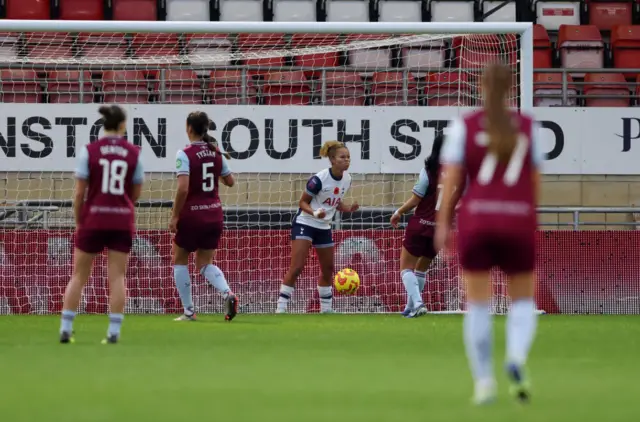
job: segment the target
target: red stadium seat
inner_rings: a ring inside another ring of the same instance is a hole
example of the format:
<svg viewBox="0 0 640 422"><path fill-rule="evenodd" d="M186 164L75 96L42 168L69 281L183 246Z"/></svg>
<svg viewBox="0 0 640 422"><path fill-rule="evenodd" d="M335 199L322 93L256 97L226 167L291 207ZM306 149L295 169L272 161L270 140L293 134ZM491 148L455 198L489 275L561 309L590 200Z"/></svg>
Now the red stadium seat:
<svg viewBox="0 0 640 422"><path fill-rule="evenodd" d="M561 25L559 31L557 44L561 56L562 66L566 68L582 68L595 69L602 68L604 64L604 44L600 32L596 26L592 25ZM575 77L582 77L584 72L571 73Z"/></svg>
<svg viewBox="0 0 640 422"><path fill-rule="evenodd" d="M176 62L180 53L178 35L169 33L154 33L152 34L135 34L132 43L135 57L142 58L146 58L151 62L155 64L163 65L167 64L171 61Z"/></svg>
<svg viewBox="0 0 640 422"><path fill-rule="evenodd" d="M49 102L54 103L91 103L93 98L91 74L87 71L82 72L76 71L56 71L49 74L47 86L47 92L49 95Z"/></svg>
<svg viewBox="0 0 640 422"><path fill-rule="evenodd" d="M335 72L327 71L325 74L324 104L338 106L360 106L364 105L366 99L364 83L360 75L355 72ZM316 95L322 98L322 80L316 91Z"/></svg>
<svg viewBox="0 0 640 422"><path fill-rule="evenodd" d="M149 95L148 84L144 77L143 73L139 71L123 71L104 71L102 79L102 91L104 94L104 103L148 103Z"/></svg>
<svg viewBox="0 0 640 422"><path fill-rule="evenodd" d="M602 31L608 31L612 30L614 26L621 25L631 25L632 21L632 12L634 0L620 0L616 1L606 0L587 0L587 4L589 17L589 24L594 25Z"/></svg>
<svg viewBox="0 0 640 422"><path fill-rule="evenodd" d="M47 20L51 18L50 0L8 0L5 2L6 6L6 18L10 19Z"/></svg>
<svg viewBox="0 0 640 422"><path fill-rule="evenodd" d="M1 94L0 101L4 103L36 103L41 102L41 83L38 79L37 73L32 70L11 70L5 69L0 71L0 84Z"/></svg>
<svg viewBox="0 0 640 422"><path fill-rule="evenodd" d="M573 82L571 75L567 73L567 101L564 105L562 97L555 97L562 95L562 73L534 73L534 106L546 107L551 106L576 106L577 102L576 98L578 92Z"/></svg>
<svg viewBox="0 0 640 422"><path fill-rule="evenodd" d="M337 51L322 52L322 51L317 52L314 50L320 50L324 46L335 46L340 44L339 36L335 34L293 34L291 42L291 49L307 49L315 51L309 54L303 54L295 57L294 62L295 66L313 67L334 67L339 65L340 53ZM321 72L313 72L308 72L308 76L315 77L319 77Z"/></svg>
<svg viewBox="0 0 640 422"><path fill-rule="evenodd" d="M453 42L458 66L462 68L482 68L499 58L503 61L510 65L514 65L517 61L517 54L518 50L516 37L512 34L506 34L501 37L490 34L485 35L474 35L454 38Z"/></svg>
<svg viewBox="0 0 640 422"><path fill-rule="evenodd" d="M381 73L375 73L373 78L372 93L374 100L374 104L380 106L396 106L409 105L414 106L418 105L418 90L412 74L408 73L407 90L403 90L403 80L404 76L403 72L383 72ZM406 102L404 96L405 91L407 93Z"/></svg>
<svg viewBox="0 0 640 422"><path fill-rule="evenodd" d="M611 49L613 54L614 66L617 68L624 68L629 69L636 68L640 68L640 25L633 26L627 25L622 25L614 28L611 33ZM638 72L624 74L628 78L635 78Z"/></svg>
<svg viewBox="0 0 640 422"><path fill-rule="evenodd" d="M125 57L129 44L129 40L124 34L116 33L88 33L84 34L79 34L77 44L79 52L81 56L97 60L120 59Z"/></svg>
<svg viewBox="0 0 640 422"><path fill-rule="evenodd" d="M534 25L533 41L534 45L534 68L552 68L552 48L548 34L545 28L541 25Z"/></svg>
<svg viewBox="0 0 640 422"><path fill-rule="evenodd" d="M427 76L426 82L425 93L428 106L469 106L473 105L470 89L470 85L466 73L454 71L444 72L432 73Z"/></svg>
<svg viewBox="0 0 640 422"><path fill-rule="evenodd" d="M246 104L257 104L256 90L248 77L246 81L245 99L243 99L243 83L242 72L237 70L217 70L210 73L210 80L207 89L207 95L212 104L227 104L231 105L240 104L244 104L246 99Z"/></svg>
<svg viewBox="0 0 640 422"><path fill-rule="evenodd" d="M104 4L103 0L60 0L60 19L67 20L104 20Z"/></svg>
<svg viewBox="0 0 640 422"><path fill-rule="evenodd" d="M47 59L68 58L72 58L72 48L74 37L67 33L54 33L41 32L37 33L31 33L25 34L26 44L26 50L29 58Z"/></svg>
<svg viewBox="0 0 640 422"><path fill-rule="evenodd" d="M349 63L351 67L359 70L372 72L378 70L387 68L391 66L391 47L387 46L381 47L376 47L375 40L389 40L389 35L374 35L352 34L347 37L346 44L357 43L358 47L350 48L348 53ZM361 43L366 42L371 43L372 48L363 48Z"/></svg>
<svg viewBox="0 0 640 422"><path fill-rule="evenodd" d="M270 105L308 105L311 98L311 92L309 84L303 71L289 71L287 72L278 72L270 73L265 75L265 84L263 88L263 95L265 99L265 104Z"/></svg>
<svg viewBox="0 0 640 422"><path fill-rule="evenodd" d="M138 21L153 21L157 20L157 0L112 0L113 14L113 20Z"/></svg>
<svg viewBox="0 0 640 422"><path fill-rule="evenodd" d="M607 96L610 98L586 98L585 103L586 107L628 107L630 104L630 91L625 79L621 73L588 73L585 77L584 95L596 95Z"/></svg>
<svg viewBox="0 0 640 422"><path fill-rule="evenodd" d="M259 67L261 68L248 71L252 75L262 75L274 70L280 70L284 63L284 57L275 57L269 54L275 49L281 49L285 48L286 44L283 34L273 34L269 33L263 34L244 34L240 34L237 41L239 50L249 55L243 62L247 66Z"/></svg>
<svg viewBox="0 0 640 422"><path fill-rule="evenodd" d="M191 70L166 70L164 73L164 87L160 93L160 102L174 104L202 104L204 96L202 82L198 77L195 71Z"/></svg>

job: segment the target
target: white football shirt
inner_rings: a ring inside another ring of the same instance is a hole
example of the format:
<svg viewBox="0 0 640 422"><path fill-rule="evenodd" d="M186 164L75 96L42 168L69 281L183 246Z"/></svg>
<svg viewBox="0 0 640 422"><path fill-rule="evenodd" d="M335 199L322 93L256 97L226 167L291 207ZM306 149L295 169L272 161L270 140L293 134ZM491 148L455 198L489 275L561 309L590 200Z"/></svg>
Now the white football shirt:
<svg viewBox="0 0 640 422"><path fill-rule="evenodd" d="M325 230L331 228L331 224L337 208L348 191L351 185L351 176L346 172L344 172L342 178L338 179L333 176L330 169L325 169L312 176L308 181L306 187L306 192L313 197L310 203L311 208L315 211L321 208L325 210L326 214L324 218L320 219L299 209L294 219L295 223L301 224L316 228Z"/></svg>

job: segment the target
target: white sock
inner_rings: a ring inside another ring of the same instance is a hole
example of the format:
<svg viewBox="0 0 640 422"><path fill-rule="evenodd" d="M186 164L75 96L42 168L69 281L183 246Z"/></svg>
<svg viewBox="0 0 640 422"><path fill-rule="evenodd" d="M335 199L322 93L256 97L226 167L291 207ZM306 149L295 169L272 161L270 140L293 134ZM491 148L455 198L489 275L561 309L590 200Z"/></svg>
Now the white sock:
<svg viewBox="0 0 640 422"><path fill-rule="evenodd" d="M76 315L75 311L67 310L63 310L61 314L61 320L60 333L65 332L69 334L73 333L73 322Z"/></svg>
<svg viewBox="0 0 640 422"><path fill-rule="evenodd" d="M515 364L520 366L525 364L532 344L534 339L537 325L537 316L535 306L535 302L533 298L522 299L514 300L508 313L506 325L506 352L507 362Z"/></svg>
<svg viewBox="0 0 640 422"><path fill-rule="evenodd" d="M109 324L107 334L109 336L115 335L119 337L124 317L124 315L119 313L109 313Z"/></svg>
<svg viewBox="0 0 640 422"><path fill-rule="evenodd" d="M332 311L332 286L317 286L318 293L320 298L320 302L321 312Z"/></svg>
<svg viewBox="0 0 640 422"><path fill-rule="evenodd" d="M418 281L413 271L408 269L402 271L401 275L403 283L413 309L417 308L423 304L421 295L418 284Z"/></svg>
<svg viewBox="0 0 640 422"><path fill-rule="evenodd" d="M489 312L489 308L487 302L477 303L469 302L467 312L464 317L463 328L465 346L470 367L475 382L488 382L494 378L493 372L492 351L492 318Z"/></svg>
<svg viewBox="0 0 640 422"><path fill-rule="evenodd" d="M424 290L424 289L426 282L426 272L415 271L415 275L417 279L418 283L418 287L421 294Z"/></svg>
<svg viewBox="0 0 640 422"><path fill-rule="evenodd" d="M277 310L287 311L287 306L292 296L295 289L294 287L281 284L278 301L277 302Z"/></svg>
<svg viewBox="0 0 640 422"><path fill-rule="evenodd" d="M191 285L191 280L188 268L186 265L174 265L173 269L174 275L174 279L184 310L184 315L193 315L194 311L194 306L192 298Z"/></svg>
<svg viewBox="0 0 640 422"><path fill-rule="evenodd" d="M231 291L223 273L218 267L212 264L208 264L201 268L200 274L204 276L211 285L222 294L225 299L231 292Z"/></svg>

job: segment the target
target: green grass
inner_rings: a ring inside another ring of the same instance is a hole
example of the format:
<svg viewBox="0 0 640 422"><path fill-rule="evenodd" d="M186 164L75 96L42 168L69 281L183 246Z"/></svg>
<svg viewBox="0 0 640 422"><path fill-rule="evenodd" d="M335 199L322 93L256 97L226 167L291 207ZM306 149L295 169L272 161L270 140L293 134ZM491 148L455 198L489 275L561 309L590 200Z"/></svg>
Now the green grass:
<svg viewBox="0 0 640 422"><path fill-rule="evenodd" d="M99 343L106 329L106 316L80 316L76 319L76 344L58 345L58 316L5 316L0 318L0 420L10 422L192 421L357 422L427 421L431 422L464 421L607 422L639 420L640 416L640 317L584 316L542 316L529 367L534 389L533 403L523 408L511 401L502 372L504 318L497 318L496 344L500 391L498 403L482 409L470 406L471 384L461 339L461 318L457 316L430 316L410 321L397 316L314 315L240 316L231 324L223 322L220 316L202 316L198 323L174 323L169 316L126 316L121 344L104 346Z"/></svg>

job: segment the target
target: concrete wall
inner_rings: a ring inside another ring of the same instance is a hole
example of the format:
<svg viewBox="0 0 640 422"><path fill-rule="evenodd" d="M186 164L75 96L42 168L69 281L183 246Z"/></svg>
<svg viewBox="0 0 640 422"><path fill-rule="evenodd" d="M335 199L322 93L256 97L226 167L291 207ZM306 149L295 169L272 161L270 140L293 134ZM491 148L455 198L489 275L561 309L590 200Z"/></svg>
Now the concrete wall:
<svg viewBox="0 0 640 422"><path fill-rule="evenodd" d="M640 176L543 176L541 206L617 206L622 207L640 204ZM221 186L221 196L226 206L295 206L304 187L308 174L237 174L237 185L231 189ZM0 173L0 193L5 202L33 199L71 199L74 185L72 174L68 173ZM407 198L415 180L415 175L354 175L354 182L349 196L364 206L378 206L397 207ZM142 199L172 199L175 187L175 177L171 174L156 174L149 174L142 194ZM153 209L138 213L140 228L156 228L165 227L168 220L169 209ZM608 222L631 221L632 215L616 214L584 214L580 221ZM571 221L573 217L568 215L545 214L541 216L543 222L562 223ZM613 226L600 225L587 227L591 229L615 228ZM71 215L60 215L66 219Z"/></svg>

